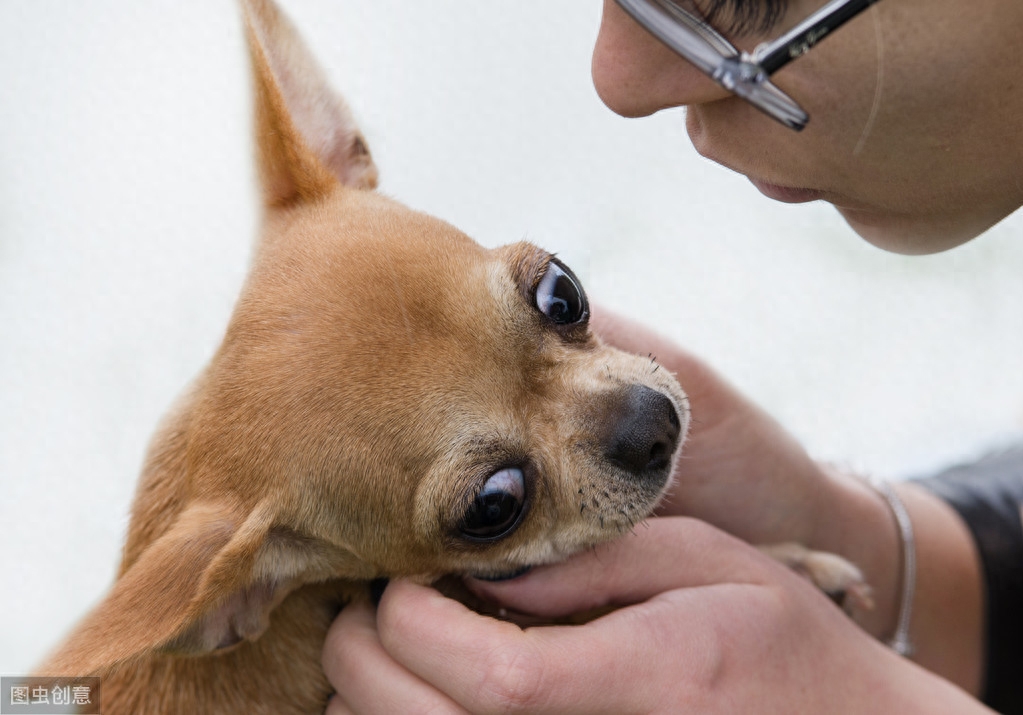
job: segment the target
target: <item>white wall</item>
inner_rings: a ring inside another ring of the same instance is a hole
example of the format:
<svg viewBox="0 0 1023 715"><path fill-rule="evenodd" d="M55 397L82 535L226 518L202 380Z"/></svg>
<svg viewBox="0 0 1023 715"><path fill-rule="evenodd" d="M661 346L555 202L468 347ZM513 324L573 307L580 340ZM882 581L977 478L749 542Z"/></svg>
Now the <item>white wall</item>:
<svg viewBox="0 0 1023 715"><path fill-rule="evenodd" d="M599 2L514 1L282 0L360 117L381 169L383 191L453 222L489 246L527 238L562 253L600 301L651 322L707 358L791 428L816 455L888 475L923 469L1020 433L1023 422L1023 219L1015 216L967 247L927 259L890 256L860 241L827 206L788 207L768 202L741 177L704 161L689 147L679 110L644 120L621 120L602 107L589 82L589 55L599 16ZM231 0L0 0L0 525L0 673L24 673L106 589L114 573L133 485L148 436L163 410L214 349L244 274L255 224L246 63L238 14Z"/></svg>

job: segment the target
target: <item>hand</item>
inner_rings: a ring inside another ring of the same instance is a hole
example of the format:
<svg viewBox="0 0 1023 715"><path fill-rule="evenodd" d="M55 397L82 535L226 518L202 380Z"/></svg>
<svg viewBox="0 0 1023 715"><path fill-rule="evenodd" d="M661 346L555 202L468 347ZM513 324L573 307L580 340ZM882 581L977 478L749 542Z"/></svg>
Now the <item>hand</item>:
<svg viewBox="0 0 1023 715"><path fill-rule="evenodd" d="M898 536L886 504L874 491L857 479L843 475L816 462L782 426L694 356L643 326L599 308L593 311L592 325L599 336L613 346L638 354L652 353L660 364L675 375L691 400L692 426L675 468L673 488L658 509L658 515L683 515L701 518L752 544L767 544L794 541L813 549L840 554L860 567L874 591L877 610L855 614L862 626L875 636L883 637L894 629L898 595Z"/></svg>
<svg viewBox="0 0 1023 715"><path fill-rule="evenodd" d="M644 327L598 308L593 315L593 328L607 343L637 354L653 353L661 365L675 374L689 396L693 418L691 432L676 466L674 489L658 511L663 515L687 515L704 519L754 544L796 541L810 548L840 554L859 566L874 591L875 610L855 613L857 622L874 637L884 638L893 634L901 588L901 549L895 525L886 503L862 481L816 463L781 426L698 359ZM983 680L983 611L980 566L970 533L954 511L924 489L910 485L898 485L916 530L917 586L913 609L913 638L917 646L916 661L976 693Z"/></svg>
<svg viewBox="0 0 1023 715"><path fill-rule="evenodd" d="M732 387L704 363L671 342L644 327L597 307L590 323L601 338L615 347L637 354L652 353L663 367L674 373L691 400L692 426L676 468L674 489L660 508L660 514L696 516L752 543L773 543L793 540L815 548L824 548L817 542L830 540L821 532L834 523L834 510L838 501L833 480L777 422ZM878 513L884 516L883 504L878 502Z"/></svg>
<svg viewBox="0 0 1023 715"><path fill-rule="evenodd" d="M474 583L475 590L512 608L556 617L607 604L622 608L585 625L520 628L474 613L428 588L400 581L388 585L376 614L366 603L344 609L328 635L323 661L326 674L338 691L326 715L354 712L642 712L988 712L963 692L891 652L851 623L833 604L803 580L745 544L700 521L675 517L650 520L624 539L507 583Z"/></svg>

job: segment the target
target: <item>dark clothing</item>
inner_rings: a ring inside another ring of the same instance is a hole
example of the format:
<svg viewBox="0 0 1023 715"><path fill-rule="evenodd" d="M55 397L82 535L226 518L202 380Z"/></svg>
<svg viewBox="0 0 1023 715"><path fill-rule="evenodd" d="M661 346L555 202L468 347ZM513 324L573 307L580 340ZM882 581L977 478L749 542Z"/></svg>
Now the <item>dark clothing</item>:
<svg viewBox="0 0 1023 715"><path fill-rule="evenodd" d="M984 703L1002 713L1023 713L1023 527L1020 510L1023 503L1023 445L987 456L975 463L953 467L918 482L949 503L962 517L972 533L980 555L985 588L986 674L981 694Z"/></svg>

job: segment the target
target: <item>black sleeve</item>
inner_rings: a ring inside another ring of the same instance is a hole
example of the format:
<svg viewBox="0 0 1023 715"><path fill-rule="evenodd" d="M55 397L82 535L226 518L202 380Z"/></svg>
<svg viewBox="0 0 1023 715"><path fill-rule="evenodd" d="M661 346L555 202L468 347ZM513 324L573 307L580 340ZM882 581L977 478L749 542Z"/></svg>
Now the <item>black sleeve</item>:
<svg viewBox="0 0 1023 715"><path fill-rule="evenodd" d="M981 558L985 590L986 672L981 694L984 703L1002 713L1023 713L1023 529L1020 510L1023 503L1023 445L986 457L975 463L954 467L917 482L950 504L962 517L972 533Z"/></svg>

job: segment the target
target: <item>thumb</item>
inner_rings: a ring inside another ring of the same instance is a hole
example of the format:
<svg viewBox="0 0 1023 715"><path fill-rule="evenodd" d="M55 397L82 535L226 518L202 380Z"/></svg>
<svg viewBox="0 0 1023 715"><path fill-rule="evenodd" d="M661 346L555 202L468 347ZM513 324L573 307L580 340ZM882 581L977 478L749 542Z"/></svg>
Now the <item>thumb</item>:
<svg viewBox="0 0 1023 715"><path fill-rule="evenodd" d="M547 618L555 618L609 606L619 607L640 602L672 589L730 583L757 584L776 579L783 570L753 547L701 521L684 517L662 517L643 522L629 535L610 543L576 555L559 564L535 568L524 576L504 582L488 582L475 579L465 579L469 588L482 597L514 610Z"/></svg>

